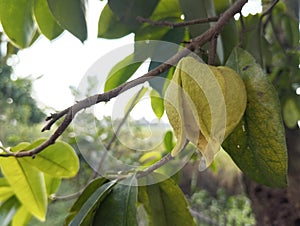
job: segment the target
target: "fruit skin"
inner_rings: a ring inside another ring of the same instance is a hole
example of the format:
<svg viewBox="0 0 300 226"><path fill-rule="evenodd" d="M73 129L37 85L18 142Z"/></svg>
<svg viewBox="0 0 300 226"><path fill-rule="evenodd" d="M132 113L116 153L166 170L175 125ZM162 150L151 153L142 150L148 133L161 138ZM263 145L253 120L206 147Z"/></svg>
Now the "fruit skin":
<svg viewBox="0 0 300 226"><path fill-rule="evenodd" d="M196 145L200 150L202 154L206 159L207 165L213 160L215 153L219 150L222 143L238 124L245 112L247 102L247 98L245 86L240 76L233 70L227 67L221 66L217 67L208 65L201 63L196 59L192 57L184 57L179 62L165 94L165 107L167 115L178 141L171 153L172 156L177 155L183 148L187 140Z"/></svg>

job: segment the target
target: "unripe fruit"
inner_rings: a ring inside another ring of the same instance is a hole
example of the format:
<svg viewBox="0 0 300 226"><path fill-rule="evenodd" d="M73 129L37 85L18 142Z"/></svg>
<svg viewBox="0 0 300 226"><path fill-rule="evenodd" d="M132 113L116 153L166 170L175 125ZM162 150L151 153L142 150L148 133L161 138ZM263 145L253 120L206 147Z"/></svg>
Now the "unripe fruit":
<svg viewBox="0 0 300 226"><path fill-rule="evenodd" d="M246 90L243 82L240 76L233 70L227 67L221 66L217 67L204 64L191 57L184 57L178 64L171 81L165 93L165 109L171 125L177 138L177 143L171 153L173 157L182 150L187 140L196 145L200 150L206 161L206 164L210 164L225 138L229 135L238 124L242 117L246 108Z"/></svg>

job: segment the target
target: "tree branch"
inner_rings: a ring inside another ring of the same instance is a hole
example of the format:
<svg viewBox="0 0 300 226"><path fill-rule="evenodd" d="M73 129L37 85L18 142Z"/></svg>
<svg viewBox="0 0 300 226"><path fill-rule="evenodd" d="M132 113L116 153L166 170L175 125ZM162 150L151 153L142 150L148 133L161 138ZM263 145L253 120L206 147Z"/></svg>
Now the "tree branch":
<svg viewBox="0 0 300 226"><path fill-rule="evenodd" d="M140 23L148 23L154 26L164 26L171 27L171 28L187 26L199 24L203 23L214 22L218 21L219 17L214 17L198 19L191 20L180 22L161 21L154 21L148 18L144 18L140 16L138 16L137 19Z"/></svg>
<svg viewBox="0 0 300 226"><path fill-rule="evenodd" d="M54 143L66 129L72 121L75 115L81 110L89 107L101 102L106 102L117 96L122 93L129 89L145 82L160 74L169 69L172 65L176 65L180 59L188 55L192 51L198 49L206 43L209 42L214 35L221 32L222 29L233 16L241 10L243 6L247 3L247 0L238 0L228 9L221 15L219 19L214 26L207 30L206 32L192 40L187 46L168 60L159 66L140 77L134 80L127 82L112 90L101 94L97 94L84 99L78 102L72 106L53 116L48 118L50 121L47 126L44 127L44 130L48 129L60 118L64 115L66 115L64 120L50 138L43 143L39 146L31 150L27 151L23 151L12 153L0 153L0 157L7 157L11 156L18 157L32 156L33 157L47 147Z"/></svg>

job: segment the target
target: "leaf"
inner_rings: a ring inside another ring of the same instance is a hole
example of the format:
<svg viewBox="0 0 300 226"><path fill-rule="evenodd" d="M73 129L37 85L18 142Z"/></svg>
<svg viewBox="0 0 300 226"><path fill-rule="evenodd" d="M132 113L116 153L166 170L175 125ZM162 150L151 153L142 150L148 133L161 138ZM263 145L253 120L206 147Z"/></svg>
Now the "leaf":
<svg viewBox="0 0 300 226"><path fill-rule="evenodd" d="M70 226L85 225L91 225L93 221L94 215L96 210L105 197L109 194L116 183L116 181L112 181L102 185L101 187L97 188L97 190L87 199L86 200L78 212L71 221L69 221L68 225Z"/></svg>
<svg viewBox="0 0 300 226"><path fill-rule="evenodd" d="M158 92L153 89L152 89L150 94L151 102L151 106L153 110L153 111L158 119L159 119L163 116L164 112L164 102L163 98L161 98Z"/></svg>
<svg viewBox="0 0 300 226"><path fill-rule="evenodd" d="M32 217L32 216L27 210L24 206L21 206L17 211L13 218L12 222L12 226L19 226L28 225L28 224L30 221Z"/></svg>
<svg viewBox="0 0 300 226"><path fill-rule="evenodd" d="M178 186L173 180L169 179L166 180L157 184L151 184L152 180L158 177L163 177L159 174L156 173L149 175L145 178L142 178L140 182L143 181L142 184L150 184L145 186L139 186L139 202L144 205L144 207L148 215L149 221L149 226L163 225L166 226L189 226L196 225L189 211L187 203L185 199L184 195Z"/></svg>
<svg viewBox="0 0 300 226"><path fill-rule="evenodd" d="M125 25L129 26L131 29L135 29L143 25L136 19L138 15L139 16L146 18L148 18L152 13L156 7L159 1L160 0L150 0L146 1L132 0L121 0L123 1L116 0L109 0L108 3L111 9Z"/></svg>
<svg viewBox="0 0 300 226"><path fill-rule="evenodd" d="M17 197L13 196L12 197L3 203L1 204L0 211L0 218L1 226L8 226L13 218L13 217L17 211L17 210L20 205L20 204L16 198Z"/></svg>
<svg viewBox="0 0 300 226"><path fill-rule="evenodd" d="M67 30L80 40L81 40L81 42L85 41L87 38L87 28L85 14L85 1L79 0L47 0L49 8L52 14L56 20L59 25L63 28Z"/></svg>
<svg viewBox="0 0 300 226"><path fill-rule="evenodd" d="M98 23L98 37L100 38L113 39L120 38L128 34L132 31L131 28L121 22L119 18L111 10L108 4L107 3L101 13Z"/></svg>
<svg viewBox="0 0 300 226"><path fill-rule="evenodd" d="M61 179L60 178L56 178L51 176L47 174L44 174L45 184L47 192L48 197L49 196L53 194L55 194L59 187L61 183Z"/></svg>
<svg viewBox="0 0 300 226"><path fill-rule="evenodd" d="M173 135L172 131L168 131L165 133L164 140L164 145L166 149L167 152L171 152L174 146L173 139Z"/></svg>
<svg viewBox="0 0 300 226"><path fill-rule="evenodd" d="M179 20L182 14L180 6L178 1L170 0L160 0L152 14L150 18L155 21L165 18L176 18Z"/></svg>
<svg viewBox="0 0 300 226"><path fill-rule="evenodd" d="M25 48L29 46L35 33L35 27L34 22L32 16L32 6L33 0L2 0L0 3L0 20L5 33L9 38L13 44L20 48Z"/></svg>
<svg viewBox="0 0 300 226"><path fill-rule="evenodd" d="M73 148L68 144L64 142L60 141L56 141L53 145L49 146L33 158L24 158L24 161L40 170L41 171L50 175L53 177L64 178L68 178L72 177L76 175L79 169L79 160L77 155ZM46 140L41 138L25 148L25 150L29 150L36 147Z"/></svg>
<svg viewBox="0 0 300 226"><path fill-rule="evenodd" d="M283 117L284 121L287 126L287 127L291 128L295 128L297 125L299 119L300 121L300 110L299 110L295 101L293 98L288 98L285 102L283 106Z"/></svg>
<svg viewBox="0 0 300 226"><path fill-rule="evenodd" d="M134 58L134 54L130 54L130 55L126 57L114 66L109 73L108 77L107 77L104 89L105 92L117 87L127 81L134 73L140 66L143 62L137 62Z"/></svg>
<svg viewBox="0 0 300 226"><path fill-rule="evenodd" d="M25 161L25 158L19 158L11 157L9 158L0 158L0 163L2 171L5 177L11 186L15 194L19 200L30 213L43 222L45 220L47 203L47 196L46 192L44 179L42 173L40 172Z"/></svg>
<svg viewBox="0 0 300 226"><path fill-rule="evenodd" d="M287 153L284 129L280 113L279 101L274 88L268 80L260 66L256 63L254 58L247 52L241 49L236 48L228 60L227 65L239 72L243 79L246 87L248 104L243 120L239 125L223 144L225 149L240 169L249 177L259 183L274 187L286 187L287 183Z"/></svg>
<svg viewBox="0 0 300 226"><path fill-rule="evenodd" d="M2 202L6 200L11 197L11 196L15 194L14 193L10 185L5 178L0 178L0 202Z"/></svg>
<svg viewBox="0 0 300 226"><path fill-rule="evenodd" d="M42 34L50 40L54 39L60 35L63 31L63 29L58 25L53 16L48 6L47 1L43 0L34 0L34 8L33 6L34 17L37 23L39 29Z"/></svg>
<svg viewBox="0 0 300 226"><path fill-rule="evenodd" d="M94 221L94 225L99 225L99 223L106 226L116 226L114 225L123 226L137 226L136 212L137 194L138 190L137 189L137 182L135 176L122 181L122 184L118 183L113 189L111 193L104 199L97 210Z"/></svg>

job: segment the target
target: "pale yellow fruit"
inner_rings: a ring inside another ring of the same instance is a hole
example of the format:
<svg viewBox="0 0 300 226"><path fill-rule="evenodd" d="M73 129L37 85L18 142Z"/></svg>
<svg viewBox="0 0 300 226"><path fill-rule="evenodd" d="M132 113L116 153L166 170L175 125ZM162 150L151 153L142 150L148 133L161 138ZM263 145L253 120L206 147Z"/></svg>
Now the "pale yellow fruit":
<svg viewBox="0 0 300 226"><path fill-rule="evenodd" d="M240 121L244 113L246 106L246 90L243 82L239 75L233 70L227 67L217 67L206 65L191 57L184 57L178 64L171 81L165 93L165 107L168 118L174 130L175 135L177 138L177 143L171 153L173 157L179 153L182 149L187 140L193 143L198 147L205 158L208 164L212 161L215 154L220 148L220 146L226 137L230 134Z"/></svg>

